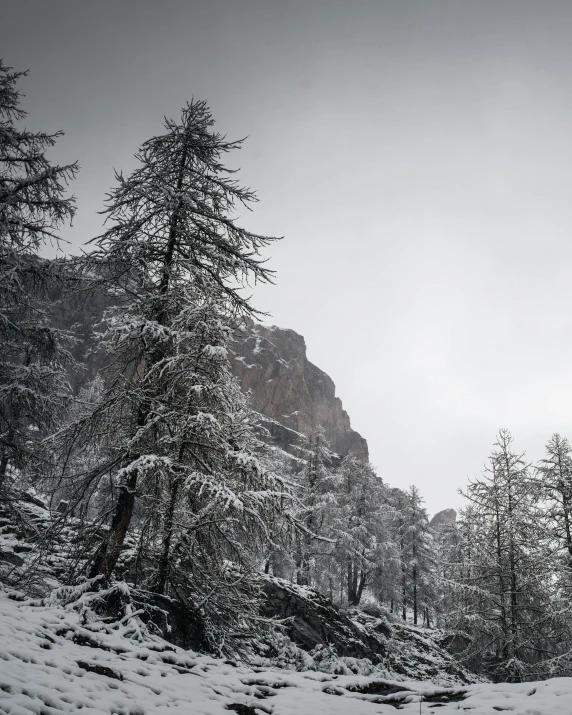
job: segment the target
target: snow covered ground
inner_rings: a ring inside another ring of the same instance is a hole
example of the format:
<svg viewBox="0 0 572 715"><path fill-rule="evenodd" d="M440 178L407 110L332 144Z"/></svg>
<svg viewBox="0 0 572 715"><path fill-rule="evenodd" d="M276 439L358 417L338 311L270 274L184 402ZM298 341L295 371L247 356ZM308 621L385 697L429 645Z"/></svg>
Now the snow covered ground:
<svg viewBox="0 0 572 715"><path fill-rule="evenodd" d="M221 715L235 712L241 715L367 715L375 713L394 713L397 706L403 713L492 715L505 710L515 715L572 715L572 677L525 684L482 684L450 688L437 687L426 681L387 680L374 676L339 676L311 671L297 672L251 668L175 648L158 638L141 634L134 619L115 628L84 618L86 614L57 605L45 606L29 601L16 601L0 590L0 712L12 715L53 715L64 713L135 715L169 713L196 715Z"/></svg>

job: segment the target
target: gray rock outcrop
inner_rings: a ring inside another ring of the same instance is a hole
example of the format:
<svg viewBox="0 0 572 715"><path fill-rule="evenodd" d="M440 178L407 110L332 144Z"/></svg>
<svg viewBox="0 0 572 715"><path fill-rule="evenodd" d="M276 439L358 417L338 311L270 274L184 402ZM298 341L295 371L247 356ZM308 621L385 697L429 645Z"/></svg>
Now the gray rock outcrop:
<svg viewBox="0 0 572 715"><path fill-rule="evenodd" d="M318 592L308 587L300 587L288 581L272 577L266 577L263 582L264 599L262 605L262 612L265 616L286 619L285 624L287 635L301 648L310 651L317 646L333 646L338 655L359 658L367 658L375 664L382 662L385 652L385 640L390 634L389 628L380 622L377 634L358 627L348 616L343 613L328 599Z"/></svg>
<svg viewBox="0 0 572 715"><path fill-rule="evenodd" d="M433 516L430 522L430 526L434 528L442 527L447 526L452 526L456 524L457 517L457 513L455 509L449 508L439 512Z"/></svg>
<svg viewBox="0 0 572 715"><path fill-rule="evenodd" d="M343 408L340 398L336 396L334 383L330 377L307 359L304 337L291 330L249 322L235 341L234 354L231 358L232 371L239 381L243 390L251 393L253 407L268 420L267 426L276 444L285 451L292 453L292 445L296 444L300 434L310 435L320 426L324 429L331 448L340 455L351 453L368 462L368 442L351 427L349 416Z"/></svg>

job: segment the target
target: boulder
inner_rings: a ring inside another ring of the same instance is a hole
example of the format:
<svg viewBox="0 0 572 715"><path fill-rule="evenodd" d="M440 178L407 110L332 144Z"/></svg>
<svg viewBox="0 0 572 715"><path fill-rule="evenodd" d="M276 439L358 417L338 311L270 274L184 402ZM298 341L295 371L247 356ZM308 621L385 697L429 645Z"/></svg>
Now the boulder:
<svg viewBox="0 0 572 715"><path fill-rule="evenodd" d="M366 632L342 612L327 598L309 587L298 586L282 579L268 576L264 578L263 588L265 599L262 608L263 616L285 619L284 625L287 634L293 642L306 651L310 651L319 646L333 646L338 655L359 658L367 658L375 664L382 662L385 654L385 640L390 634L386 625L381 623L377 633Z"/></svg>

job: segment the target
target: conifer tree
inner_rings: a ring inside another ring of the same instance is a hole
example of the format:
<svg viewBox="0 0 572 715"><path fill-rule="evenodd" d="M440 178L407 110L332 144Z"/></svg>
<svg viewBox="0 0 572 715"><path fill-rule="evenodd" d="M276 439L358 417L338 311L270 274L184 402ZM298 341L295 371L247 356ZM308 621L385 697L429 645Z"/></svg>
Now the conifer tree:
<svg viewBox="0 0 572 715"><path fill-rule="evenodd" d="M568 440L555 433L548 442L546 448L547 455L545 459L541 460L537 468L537 481L539 497L547 506L545 515L549 537L554 548L559 555L565 555L564 564L572 573L572 449Z"/></svg>
<svg viewBox="0 0 572 715"><path fill-rule="evenodd" d="M395 487L390 494L390 522L391 536L395 546L395 555L398 585L395 589L396 601L401 605L401 619L406 621L409 602L410 586L410 574L409 567L411 554L410 543L410 535L408 519L408 501L406 493ZM396 608L392 598L392 611Z"/></svg>
<svg viewBox="0 0 572 715"><path fill-rule="evenodd" d="M295 517L300 527L295 532L295 578L299 585L316 585L316 572L315 565L317 557L329 554L326 530L329 525L327 521L328 506L335 497L333 474L333 463L337 456L330 448L324 429L320 427L297 448L305 462L304 467L297 477L298 495L300 506Z"/></svg>
<svg viewBox="0 0 572 715"><path fill-rule="evenodd" d="M536 506L536 493L528 465L521 455L512 450L512 437L507 430L500 430L486 470L482 478L471 483L465 493L472 507L461 520L472 522L462 529L469 552L461 561L465 562L461 583L467 598L458 628L471 636L470 658L484 660L495 677L516 681L523 679L530 670L546 657L551 649L548 642L553 638L552 617L550 610L551 588L546 572L543 532Z"/></svg>
<svg viewBox="0 0 572 715"><path fill-rule="evenodd" d="M445 629L449 627L449 614L456 610L458 600L462 598L461 594L457 592L457 582L463 578L464 556L464 549L460 546L463 539L462 528L467 522L461 520L460 515L455 514L455 521L435 523L433 519L430 524L434 540L435 582L434 614L437 626ZM468 523L472 522L469 518Z"/></svg>
<svg viewBox="0 0 572 715"><path fill-rule="evenodd" d="M333 556L345 578L347 603L351 606L358 606L362 598L365 588L372 584L376 569L384 557L385 537L385 527L382 510L384 486L373 467L350 454L344 457L335 474L335 488L336 498L332 511L330 532L337 541Z"/></svg>
<svg viewBox="0 0 572 715"><path fill-rule="evenodd" d="M407 569L409 577L409 598L413 611L413 623L417 626L420 612L428 626L430 624L430 611L435 595L435 584L436 568L435 547L426 510L423 506L423 500L417 487L412 485L406 493L405 508L406 540L409 550L409 555Z"/></svg>
<svg viewBox="0 0 572 715"><path fill-rule="evenodd" d="M117 185L109 194L106 212L109 228L98 238L85 266L86 276L102 276L95 284L113 294L114 306L107 312L104 342L111 361L101 399L94 410L71 425L62 436L63 446L72 453L94 440L104 445L100 459L81 473L68 473L67 480L85 485L99 483L107 502L101 518L110 528L91 561L90 576L112 577L136 512L148 567L142 570L146 586L161 593L182 592L181 574L186 571L185 587L189 599L216 613L226 602L225 617L238 619L244 614L229 595L234 587L242 593L248 584L249 551L265 533L265 512L279 504L280 484L254 453L257 447L252 418L230 372L226 355L232 327L244 316L257 313L241 289L250 281L270 281L272 276L259 252L274 239L249 232L235 223L235 210L255 200L255 193L240 186L221 162L225 154L241 146L241 141L230 142L212 129L214 122L205 101L192 101L183 110L179 122L165 119L165 133L144 143L136 156L140 165L129 177L117 174Z"/></svg>
<svg viewBox="0 0 572 715"><path fill-rule="evenodd" d="M59 227L74 216L74 198L65 196L66 186L78 170L77 163L61 166L51 164L45 153L63 133L33 132L19 126L27 113L21 109L17 82L28 73L15 71L0 62L0 489L8 474L24 473L28 475L46 466L40 441L58 424L68 404L70 391L64 365L69 359L69 336L50 325L47 308L59 281L57 264L41 258L39 254L46 243L57 244Z"/></svg>

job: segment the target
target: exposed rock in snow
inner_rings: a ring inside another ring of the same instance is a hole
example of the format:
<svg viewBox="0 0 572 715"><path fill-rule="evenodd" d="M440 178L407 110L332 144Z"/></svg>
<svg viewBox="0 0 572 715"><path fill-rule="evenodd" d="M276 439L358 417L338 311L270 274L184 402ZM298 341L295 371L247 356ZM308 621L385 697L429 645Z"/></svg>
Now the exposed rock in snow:
<svg viewBox="0 0 572 715"><path fill-rule="evenodd" d="M323 595L308 587L298 586L285 580L267 576L264 583L264 590L266 597L263 609L265 615L287 619L286 630L292 641L309 652L319 646L332 646L338 655L356 658L366 658L375 664L382 663L385 653L385 637L389 636L389 628L382 623L376 633L373 628L369 631L356 625L350 618L341 612Z"/></svg>

